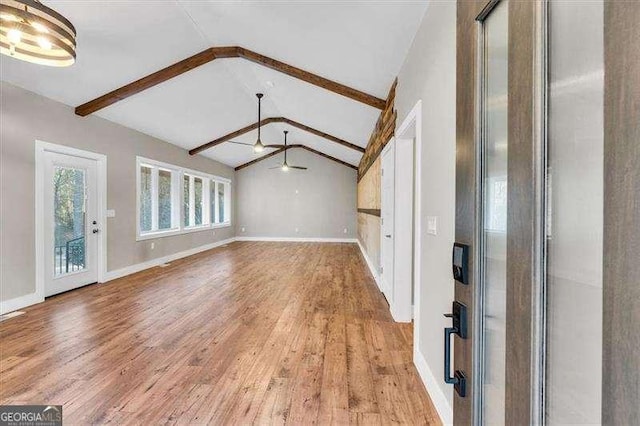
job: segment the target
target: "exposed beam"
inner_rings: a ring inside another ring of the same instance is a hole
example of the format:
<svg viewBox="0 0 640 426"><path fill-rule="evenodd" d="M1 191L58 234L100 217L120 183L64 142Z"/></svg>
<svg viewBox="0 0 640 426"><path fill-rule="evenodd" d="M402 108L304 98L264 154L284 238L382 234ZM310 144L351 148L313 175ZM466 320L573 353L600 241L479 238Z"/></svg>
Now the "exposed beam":
<svg viewBox="0 0 640 426"><path fill-rule="evenodd" d="M189 153L191 155L195 155L205 150L212 148L225 142L240 136L254 130L258 128L258 121L249 125L220 137L190 150ZM278 117L274 118L268 118L260 121L260 125L264 126L270 123L277 122L279 118Z"/></svg>
<svg viewBox="0 0 640 426"><path fill-rule="evenodd" d="M277 150L248 162L236 167L235 170L237 171L245 168L271 157L290 149L298 148L303 149L328 159L345 166L357 170L357 166L351 164L338 159L316 150L307 146L299 144L293 144L295 145L290 145L285 148L281 148Z"/></svg>
<svg viewBox="0 0 640 426"><path fill-rule="evenodd" d="M296 145L290 145L285 148L281 148L263 156L243 164L239 166L235 167L235 171L237 171L250 166L268 158L269 158L283 152L288 149L290 149Z"/></svg>
<svg viewBox="0 0 640 426"><path fill-rule="evenodd" d="M359 168L356 166L351 164L316 150L305 145L300 145L298 147L306 150L313 153L328 159L343 165L354 169L356 170Z"/></svg>
<svg viewBox="0 0 640 426"><path fill-rule="evenodd" d="M207 63L212 61L217 58L237 57L237 47L219 47L215 48L209 48L199 53L128 84L90 101L75 108L75 114L82 116L86 116L136 94Z"/></svg>
<svg viewBox="0 0 640 426"><path fill-rule="evenodd" d="M381 110L384 109L386 101L353 88L333 81L285 63L243 48L239 48L239 55L243 58L288 75L333 92Z"/></svg>
<svg viewBox="0 0 640 426"><path fill-rule="evenodd" d="M292 126L316 135L323 138L334 142L359 152L364 153L366 149L359 146L334 136L328 134L305 125L290 119L282 118L282 122L283 122Z"/></svg>
<svg viewBox="0 0 640 426"><path fill-rule="evenodd" d="M328 134L287 118L283 117L274 117L261 120L261 127L271 123L285 123L321 137L351 149L352 149L364 154L365 149L359 146L334 136ZM258 128L258 122L256 122L220 137L207 143L190 150L188 154L194 155L249 132Z"/></svg>
<svg viewBox="0 0 640 426"><path fill-rule="evenodd" d="M228 47L211 47L199 53L119 88L77 107L76 108L76 115L85 116L97 111L186 72L219 58L241 58L264 66L298 79L357 101L382 110L385 106L385 100L331 80L241 47L235 46Z"/></svg>

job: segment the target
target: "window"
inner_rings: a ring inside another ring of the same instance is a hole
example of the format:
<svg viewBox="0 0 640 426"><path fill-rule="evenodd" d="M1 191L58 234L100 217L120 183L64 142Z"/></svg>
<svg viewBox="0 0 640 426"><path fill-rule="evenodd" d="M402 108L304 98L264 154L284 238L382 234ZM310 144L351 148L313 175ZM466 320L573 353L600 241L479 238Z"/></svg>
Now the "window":
<svg viewBox="0 0 640 426"><path fill-rule="evenodd" d="M176 199L177 195L173 181L177 175L175 171L139 161L138 167L139 175L139 234L143 234L176 229L179 223L175 220L177 207Z"/></svg>
<svg viewBox="0 0 640 426"><path fill-rule="evenodd" d="M138 157L137 161L138 179L138 240L201 230L213 227L230 226L230 184L230 180Z"/></svg>
<svg viewBox="0 0 640 426"><path fill-rule="evenodd" d="M211 202L211 223L219 225L230 223L230 185L228 182L216 181L211 181L210 186L211 190L211 194L210 198Z"/></svg>
<svg viewBox="0 0 640 426"><path fill-rule="evenodd" d="M209 182L207 178L188 174L183 174L183 198L184 212L183 223L185 227L191 227L208 225L210 222L204 220L205 200L205 182Z"/></svg>
<svg viewBox="0 0 640 426"><path fill-rule="evenodd" d="M147 232L152 230L152 187L152 167L142 166L140 169L140 228L141 232Z"/></svg>

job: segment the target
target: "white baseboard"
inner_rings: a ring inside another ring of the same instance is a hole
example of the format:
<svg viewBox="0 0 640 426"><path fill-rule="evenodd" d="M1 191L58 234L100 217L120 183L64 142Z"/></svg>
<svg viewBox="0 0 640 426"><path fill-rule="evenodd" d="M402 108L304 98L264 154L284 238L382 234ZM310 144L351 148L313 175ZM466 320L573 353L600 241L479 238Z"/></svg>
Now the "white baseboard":
<svg viewBox="0 0 640 426"><path fill-rule="evenodd" d="M36 293L32 293L26 295L0 302L0 315L15 311L44 301L44 298Z"/></svg>
<svg viewBox="0 0 640 426"><path fill-rule="evenodd" d="M262 237L244 236L242 237L236 237L236 241L252 241L275 242L310 242L333 243L356 243L358 239L352 238L306 238L284 237Z"/></svg>
<svg viewBox="0 0 640 426"><path fill-rule="evenodd" d="M360 241L356 240L362 254L372 275L377 286L381 289L381 283L379 273L375 267L373 263L369 257L364 247Z"/></svg>
<svg viewBox="0 0 640 426"><path fill-rule="evenodd" d="M446 397L439 385L437 380L434 375L422 353L416 348L414 348L413 355L414 364L438 413L443 424L448 425L453 424L453 410Z"/></svg>
<svg viewBox="0 0 640 426"><path fill-rule="evenodd" d="M104 282L106 282L129 275L169 262L186 257L236 241L235 237L223 240L197 247L162 257L153 259L140 263L132 265L119 269L107 272L105 278Z"/></svg>

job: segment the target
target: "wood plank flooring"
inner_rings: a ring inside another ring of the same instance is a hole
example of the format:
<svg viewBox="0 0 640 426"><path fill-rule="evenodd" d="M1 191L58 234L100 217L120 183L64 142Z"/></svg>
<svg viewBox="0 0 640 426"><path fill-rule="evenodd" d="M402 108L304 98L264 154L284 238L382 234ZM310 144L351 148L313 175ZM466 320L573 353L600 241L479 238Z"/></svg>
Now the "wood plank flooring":
<svg viewBox="0 0 640 426"><path fill-rule="evenodd" d="M371 277L355 244L238 242L105 284L89 286L48 299L45 303L27 309L24 315L0 322L0 403L62 404L65 424L366 424L441 424L412 363L412 325L393 322L384 299Z"/></svg>

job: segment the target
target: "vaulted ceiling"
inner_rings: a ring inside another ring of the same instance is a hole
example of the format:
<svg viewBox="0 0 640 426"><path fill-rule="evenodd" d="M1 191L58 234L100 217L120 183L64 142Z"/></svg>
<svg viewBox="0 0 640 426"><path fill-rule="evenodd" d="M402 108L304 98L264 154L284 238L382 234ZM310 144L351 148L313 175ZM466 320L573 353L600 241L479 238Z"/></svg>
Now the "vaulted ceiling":
<svg viewBox="0 0 640 426"><path fill-rule="evenodd" d="M71 20L78 31L77 63L69 68L51 68L23 62L3 56L0 62L1 79L75 107L213 46L240 46L383 99L397 74L426 8L427 1L326 2L174 1L61 1L44 1ZM190 150L257 121L256 92L264 92L262 118L284 117L364 148L381 110L243 59L230 58L212 61L93 113L99 116ZM353 165L358 165L362 153L283 122L276 122L263 127L264 144L281 144L283 130L289 130L289 143L305 145ZM234 167L260 157L248 147L227 142L198 153ZM255 130L231 140L248 143L256 142Z"/></svg>

